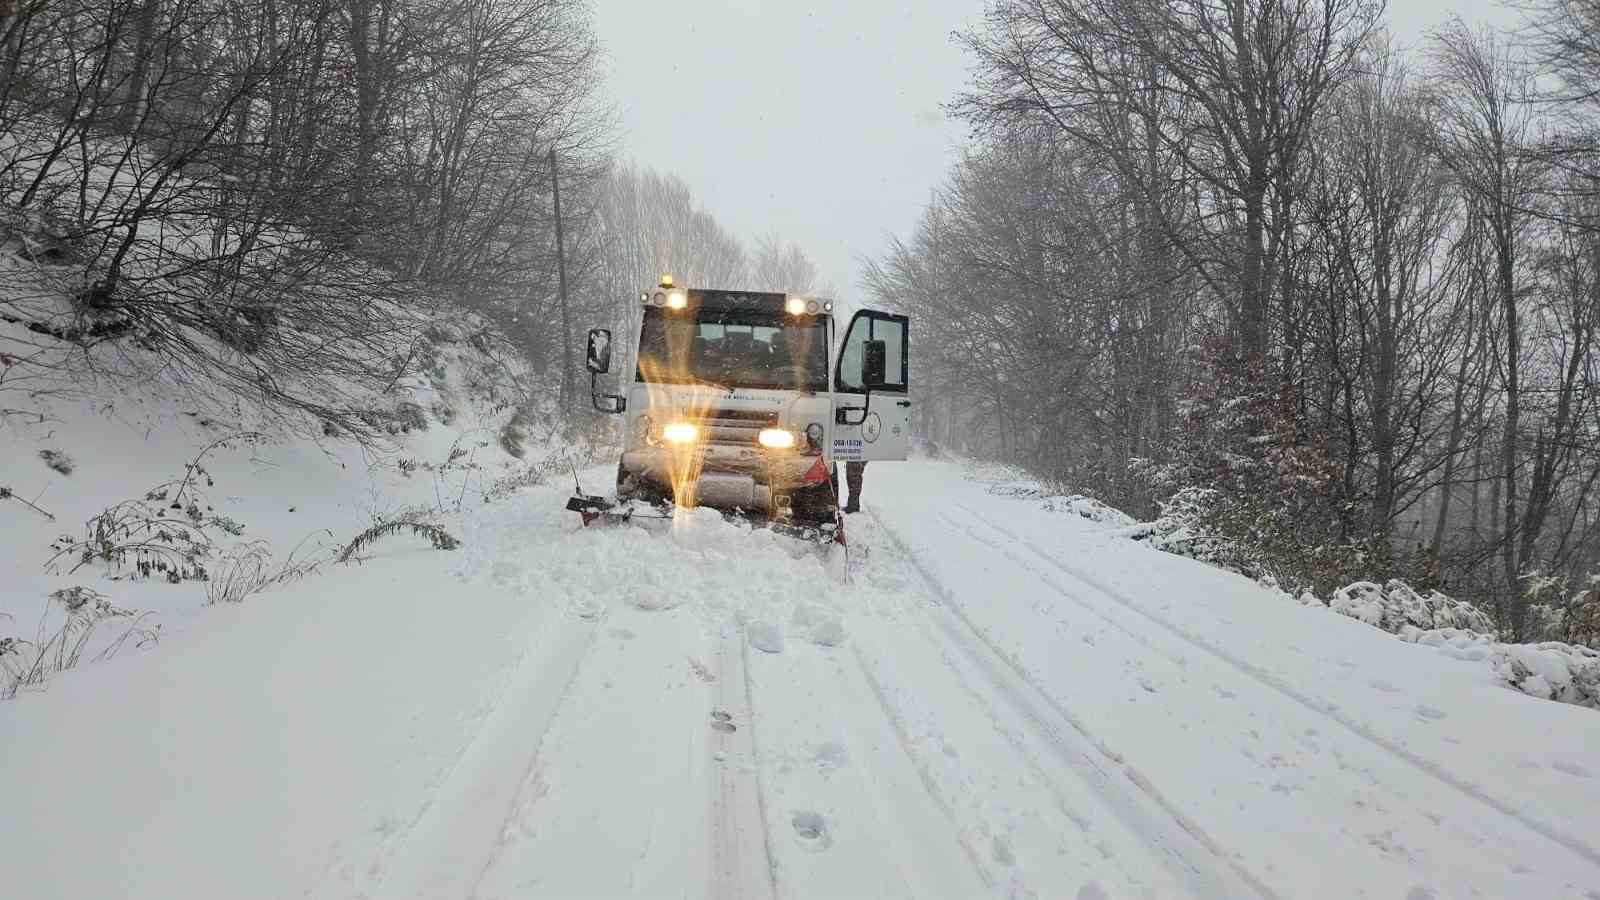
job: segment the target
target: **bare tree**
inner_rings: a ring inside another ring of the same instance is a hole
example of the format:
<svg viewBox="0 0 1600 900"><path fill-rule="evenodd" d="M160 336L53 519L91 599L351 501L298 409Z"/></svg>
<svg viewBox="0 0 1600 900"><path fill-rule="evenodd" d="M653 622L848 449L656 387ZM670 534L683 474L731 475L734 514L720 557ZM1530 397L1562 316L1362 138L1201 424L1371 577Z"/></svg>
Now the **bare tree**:
<svg viewBox="0 0 1600 900"><path fill-rule="evenodd" d="M1456 19L1436 36L1431 56L1435 76L1436 136L1434 151L1453 174L1469 203L1469 214L1482 220L1493 255L1492 287L1499 309L1499 329L1503 341L1499 368L1504 393L1503 427L1500 439L1503 586L1508 597L1514 596L1535 534L1524 533L1519 504L1521 481L1519 442L1523 399L1523 330L1521 316L1523 248L1531 218L1527 212L1534 198L1541 167L1524 149L1534 139L1534 72L1529 63L1490 32L1475 31ZM1543 521L1539 514L1525 524Z"/></svg>
<svg viewBox="0 0 1600 900"><path fill-rule="evenodd" d="M1469 302L1434 270L1457 210L1449 180L1420 136L1430 127L1423 98L1387 45L1377 45L1368 70L1332 102L1315 167L1313 221L1326 262L1321 294L1338 307L1322 317L1321 353L1343 401L1323 411L1340 424L1332 433L1344 436L1346 493L1354 495L1361 471L1371 470L1371 500L1363 533L1381 552L1392 545L1394 518L1432 484L1440 419L1429 414L1442 402L1451 362L1468 354L1454 341L1471 312Z"/></svg>
<svg viewBox="0 0 1600 900"><path fill-rule="evenodd" d="M816 267L798 244L785 241L777 232L770 232L758 238L749 265L749 288L800 294L817 293L820 288Z"/></svg>
<svg viewBox="0 0 1600 900"><path fill-rule="evenodd" d="M1270 303L1288 284L1280 280L1288 250L1297 166L1320 104L1349 71L1381 8L1361 0L1242 0L1116 3L1109 0L1005 0L991 9L989 29L966 37L981 66L978 86L959 107L980 122L1017 116L1049 122L1119 160L1125 176L1144 171L1151 151L1158 147L1179 159L1184 172L1206 187L1194 230L1168 226L1166 232L1217 287L1217 298L1229 309L1246 355L1267 358ZM1134 126L1107 128L1106 122L1129 119Z"/></svg>

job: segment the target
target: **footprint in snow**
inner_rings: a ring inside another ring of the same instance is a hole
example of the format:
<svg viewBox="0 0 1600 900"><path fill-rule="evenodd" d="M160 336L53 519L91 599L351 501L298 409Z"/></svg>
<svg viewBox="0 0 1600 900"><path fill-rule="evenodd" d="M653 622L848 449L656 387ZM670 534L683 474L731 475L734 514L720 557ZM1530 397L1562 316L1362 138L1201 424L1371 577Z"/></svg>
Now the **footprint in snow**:
<svg viewBox="0 0 1600 900"><path fill-rule="evenodd" d="M616 639L625 641L633 639L636 635L633 631L625 628L613 628L609 630L609 634Z"/></svg>
<svg viewBox="0 0 1600 900"><path fill-rule="evenodd" d="M814 765L820 770L826 771L841 768L848 762L848 752L842 743L829 741L816 747L813 754Z"/></svg>
<svg viewBox="0 0 1600 900"><path fill-rule="evenodd" d="M831 847L832 839L825 820L820 814L813 811L796 811L792 817L791 824L802 847L812 852L820 852Z"/></svg>
<svg viewBox="0 0 1600 900"><path fill-rule="evenodd" d="M1437 900L1438 895L1431 887L1424 885L1418 885L1411 888L1406 895L1406 900Z"/></svg>
<svg viewBox="0 0 1600 900"><path fill-rule="evenodd" d="M1389 693L1395 693L1399 691L1399 688L1385 681L1373 679L1368 682L1369 686L1377 690Z"/></svg>
<svg viewBox="0 0 1600 900"><path fill-rule="evenodd" d="M1582 778L1592 778L1594 773L1580 765L1574 763L1563 761L1555 761L1550 764L1551 768L1571 776Z"/></svg>
<svg viewBox="0 0 1600 900"><path fill-rule="evenodd" d="M694 675L703 683L713 683L717 680L717 676L711 672L703 663L693 657L689 657L688 663Z"/></svg>
<svg viewBox="0 0 1600 900"><path fill-rule="evenodd" d="M1447 718L1447 713L1441 710L1427 705L1418 705L1415 709L1416 713L1421 717L1429 720L1438 721Z"/></svg>
<svg viewBox="0 0 1600 900"><path fill-rule="evenodd" d="M1081 886L1076 895L1077 900L1109 900L1109 895L1098 881L1090 881Z"/></svg>
<svg viewBox="0 0 1600 900"><path fill-rule="evenodd" d="M712 721L710 726L715 730L722 733L734 733L738 728L731 721L731 715L724 711L720 710L714 710L711 714Z"/></svg>
<svg viewBox="0 0 1600 900"><path fill-rule="evenodd" d="M1015 865L1015 857L1008 844L1001 836L995 835L992 840L992 854L995 861L1001 865L1009 867Z"/></svg>

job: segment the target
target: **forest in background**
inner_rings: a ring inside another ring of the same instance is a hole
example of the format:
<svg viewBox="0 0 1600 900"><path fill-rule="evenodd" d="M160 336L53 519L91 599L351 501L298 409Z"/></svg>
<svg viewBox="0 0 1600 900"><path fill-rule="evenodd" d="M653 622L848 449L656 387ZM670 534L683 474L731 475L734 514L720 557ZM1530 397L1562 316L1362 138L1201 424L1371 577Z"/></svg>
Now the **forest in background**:
<svg viewBox="0 0 1600 900"><path fill-rule="evenodd" d="M976 139L911 233L868 269L865 283L873 300L916 316L919 431L937 446L1005 461L1190 535L1189 552L1299 592L1396 577L1474 601L1512 638L1600 642L1600 211L1600 1L1532 0L1514 31L1447 21L1416 48L1399 48L1386 31L1383 3L1351 0L996 0L982 24L959 36L975 67L969 89L952 104Z"/></svg>
<svg viewBox="0 0 1600 900"><path fill-rule="evenodd" d="M0 409L26 415L28 394L95 377L144 377L155 370L193 394L222 403L254 401L288 427L319 424L323 432L367 439L384 431L368 407L429 361L430 327L446 321L519 356L537 376L526 403L549 405L557 384L565 409L579 408L571 349L584 328L623 321L639 290L665 271L724 284L812 290L817 270L801 248L772 233L746 243L703 210L682 180L619 160L619 133L605 97L588 5L578 0L452 0L441 7L404 0L0 0L0 242L11 256L0 293L0 319L14 327L0 342Z"/></svg>

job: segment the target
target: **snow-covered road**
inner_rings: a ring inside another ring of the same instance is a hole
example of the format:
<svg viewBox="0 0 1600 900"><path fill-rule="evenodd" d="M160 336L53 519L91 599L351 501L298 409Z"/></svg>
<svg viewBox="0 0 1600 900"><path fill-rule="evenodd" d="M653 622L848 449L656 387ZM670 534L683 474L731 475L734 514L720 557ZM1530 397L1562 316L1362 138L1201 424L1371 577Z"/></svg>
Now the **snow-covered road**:
<svg viewBox="0 0 1600 900"><path fill-rule="evenodd" d="M1484 665L1405 643L1352 620L1295 604L1237 577L1141 547L1092 522L1025 498L994 496L952 464L874 465L863 514L851 518L852 584L834 585L816 558L785 540L699 515L688 528L578 530L559 487L536 488L463 518L464 548L451 557L385 544L373 560L208 614L157 649L72 674L0 710L0 881L14 897L490 898L495 897L1329 897L1600 897L1600 714L1522 696L1493 684Z"/></svg>

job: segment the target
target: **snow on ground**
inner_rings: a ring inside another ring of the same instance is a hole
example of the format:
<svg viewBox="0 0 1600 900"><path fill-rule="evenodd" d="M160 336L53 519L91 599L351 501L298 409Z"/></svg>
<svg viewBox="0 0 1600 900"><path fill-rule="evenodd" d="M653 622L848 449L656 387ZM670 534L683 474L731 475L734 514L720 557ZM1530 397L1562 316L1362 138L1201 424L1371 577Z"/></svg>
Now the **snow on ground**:
<svg viewBox="0 0 1600 900"><path fill-rule="evenodd" d="M988 491L950 464L873 465L863 514L851 517L852 583L839 587L805 547L701 513L685 524L579 529L561 484L528 488L497 504L472 504L448 521L464 545L448 555L393 538L361 566L342 567L201 615L156 648L76 671L0 707L0 866L9 892L28 897L952 897L1600 897L1600 717L1586 709L1533 701L1497 684L1479 663L1421 650L1353 620L1301 607L1238 577L1119 538L1112 527ZM591 487L607 482L603 466L583 473Z"/></svg>
<svg viewBox="0 0 1600 900"><path fill-rule="evenodd" d="M169 586L161 578L109 581L96 564L80 567L66 557L51 567L52 543L62 536L83 539L89 519L119 501L142 498L154 486L178 478L210 444L234 438L206 452L200 462L211 482L198 488L210 511L244 526L237 537L214 531L220 552L251 542L263 542L279 560L299 548L301 557L340 546L376 521L414 509L480 504L498 480L522 472L559 448L530 448L527 464L511 458L497 445L497 430L512 411L492 408L482 394L487 377L477 370L494 366L462 345L442 349L444 380L413 385L410 394L372 400L374 408L393 407L399 398L453 413L448 425L429 412L427 429L399 434L379 448L284 432L238 403L224 407L185 393L153 371L146 380L85 377L80 385L55 379L44 396L6 395L4 405L28 410L0 413L0 486L14 491L15 499L0 499L0 545L8 549L7 579L0 586L0 639L13 634L32 639L42 618L47 630L60 624L60 610L45 601L50 591L81 585L103 592L121 607L150 612L165 635L184 627L206 604L206 585L198 580ZM124 622L105 622L95 641L109 640ZM18 326L0 323L0 336L15 335ZM269 431L272 436L238 440L238 435ZM23 505L16 498L28 501L53 519ZM469 377L479 386L476 391L461 382ZM51 466L43 454L65 465Z"/></svg>

